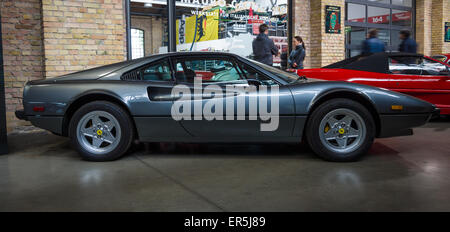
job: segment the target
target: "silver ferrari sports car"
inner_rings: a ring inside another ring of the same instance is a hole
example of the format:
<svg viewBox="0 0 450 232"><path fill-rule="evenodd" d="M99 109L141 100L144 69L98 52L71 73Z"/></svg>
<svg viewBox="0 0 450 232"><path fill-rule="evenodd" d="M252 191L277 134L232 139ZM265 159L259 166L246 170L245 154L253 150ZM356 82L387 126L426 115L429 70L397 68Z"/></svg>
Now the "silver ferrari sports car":
<svg viewBox="0 0 450 232"><path fill-rule="evenodd" d="M95 68L54 78L28 82L24 88L23 97L24 110L16 111L17 118L29 121L35 126L69 138L82 157L87 160L96 161L114 160L125 154L134 140L150 142L265 142L300 142L304 140L319 157L332 161L355 161L367 152L376 138L407 135L412 135L412 128L425 124L438 110L434 105L416 98L382 89L353 83L321 81L298 76L233 54L212 52L180 52L156 55Z"/></svg>

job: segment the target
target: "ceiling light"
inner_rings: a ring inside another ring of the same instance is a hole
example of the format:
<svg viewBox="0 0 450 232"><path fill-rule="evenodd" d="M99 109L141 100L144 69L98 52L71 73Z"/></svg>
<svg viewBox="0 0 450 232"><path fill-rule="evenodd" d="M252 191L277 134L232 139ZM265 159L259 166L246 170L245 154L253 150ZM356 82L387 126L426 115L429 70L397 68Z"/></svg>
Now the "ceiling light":
<svg viewBox="0 0 450 232"><path fill-rule="evenodd" d="M149 8L153 6L152 3L145 3L144 6L145 8Z"/></svg>

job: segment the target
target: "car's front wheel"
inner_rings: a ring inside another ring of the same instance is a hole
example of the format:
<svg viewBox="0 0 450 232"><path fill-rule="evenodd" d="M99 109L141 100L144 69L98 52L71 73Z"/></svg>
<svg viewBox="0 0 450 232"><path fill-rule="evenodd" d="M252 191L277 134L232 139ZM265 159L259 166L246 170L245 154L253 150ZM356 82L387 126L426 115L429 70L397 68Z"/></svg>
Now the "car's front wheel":
<svg viewBox="0 0 450 232"><path fill-rule="evenodd" d="M69 129L69 134L73 145L85 160L96 161L109 161L114 160L122 156L129 148L133 139L133 125L130 118L125 110L119 106L113 103L105 101L94 101L83 106L75 112L70 122Z"/></svg>
<svg viewBox="0 0 450 232"><path fill-rule="evenodd" d="M326 160L333 161L355 161L365 154L370 148L374 139L376 130L374 120L371 114L364 106L357 102L349 99L333 99L322 104L315 109L310 116L306 129L306 136L308 143L313 151L320 157Z"/></svg>

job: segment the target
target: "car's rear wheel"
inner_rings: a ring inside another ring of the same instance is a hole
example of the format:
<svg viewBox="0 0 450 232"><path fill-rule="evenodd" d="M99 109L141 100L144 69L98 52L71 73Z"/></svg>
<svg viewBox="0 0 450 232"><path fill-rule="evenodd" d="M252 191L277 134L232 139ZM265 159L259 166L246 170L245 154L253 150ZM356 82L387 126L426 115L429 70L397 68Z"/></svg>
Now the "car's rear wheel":
<svg viewBox="0 0 450 232"><path fill-rule="evenodd" d="M376 130L374 120L371 114L364 106L357 102L349 99L334 99L325 102L316 108L310 116L306 129L306 136L308 143L313 151L320 157L329 161L341 161L341 162L358 160L362 156L370 149L374 139Z"/></svg>
<svg viewBox="0 0 450 232"><path fill-rule="evenodd" d="M133 139L133 125L126 111L119 106L113 103L105 101L94 101L83 106L75 112L70 122L69 129L69 134L73 145L84 159L92 161L109 161L114 160L122 156L129 148Z"/></svg>

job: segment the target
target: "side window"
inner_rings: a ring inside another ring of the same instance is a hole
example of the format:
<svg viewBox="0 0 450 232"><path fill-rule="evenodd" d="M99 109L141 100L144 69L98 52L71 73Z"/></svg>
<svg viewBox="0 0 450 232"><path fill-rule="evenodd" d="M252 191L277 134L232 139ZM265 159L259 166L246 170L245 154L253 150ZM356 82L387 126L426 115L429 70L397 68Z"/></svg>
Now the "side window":
<svg viewBox="0 0 450 232"><path fill-rule="evenodd" d="M246 64L242 63L240 66L244 75L247 80L249 80L251 79L260 81L262 84L267 85L277 85L277 83L263 74L262 74L253 68Z"/></svg>
<svg viewBox="0 0 450 232"><path fill-rule="evenodd" d="M422 61L422 57L410 57L406 56L404 57L393 57L389 58L389 69L390 73L394 74L415 75L421 75L422 71L421 65Z"/></svg>
<svg viewBox="0 0 450 232"><path fill-rule="evenodd" d="M449 75L449 69L445 65L433 60L421 57L397 57L389 59L389 68L391 73L396 74L419 75Z"/></svg>
<svg viewBox="0 0 450 232"><path fill-rule="evenodd" d="M171 75L169 63L167 59L164 60L156 63L154 63L141 69L141 78L142 80L155 81L168 81L172 80Z"/></svg>
<svg viewBox="0 0 450 232"><path fill-rule="evenodd" d="M433 60L428 59L424 58L422 64L422 75L449 75L449 71L448 67L441 63L437 62Z"/></svg>
<svg viewBox="0 0 450 232"><path fill-rule="evenodd" d="M220 82L228 82L242 80L241 75L238 71L236 65L232 62L228 60L224 59L207 59L201 58L195 59L176 59L176 77L177 81L182 82L192 83L196 80L202 80L202 82L211 82L215 83Z"/></svg>
<svg viewBox="0 0 450 232"><path fill-rule="evenodd" d="M442 62L444 62L446 59L446 57L442 55L438 55L436 56L432 56L433 59L438 60Z"/></svg>

